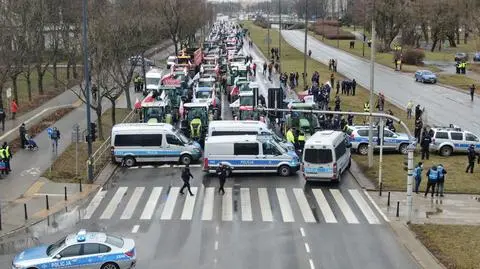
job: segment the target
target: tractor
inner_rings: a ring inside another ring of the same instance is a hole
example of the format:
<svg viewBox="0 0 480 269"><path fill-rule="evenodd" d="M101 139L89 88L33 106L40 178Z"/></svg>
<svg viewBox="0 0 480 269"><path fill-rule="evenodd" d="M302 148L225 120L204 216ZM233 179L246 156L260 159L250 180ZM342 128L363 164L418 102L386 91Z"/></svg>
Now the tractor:
<svg viewBox="0 0 480 269"><path fill-rule="evenodd" d="M208 129L208 125L209 121L213 120L213 115L214 114L210 113L209 106L207 102L191 102L183 105L185 116L181 126L182 131L189 137L197 142L202 143L206 135Z"/></svg>
<svg viewBox="0 0 480 269"><path fill-rule="evenodd" d="M141 107L142 113L141 117L143 122L148 123L164 123L173 124L173 120L172 109L169 99L162 100L154 90L153 92L149 93L141 103Z"/></svg>
<svg viewBox="0 0 480 269"><path fill-rule="evenodd" d="M284 134L291 128L295 128L303 132L307 138L314 134L317 128L319 128L319 122L317 116L313 113L309 113L292 111L288 113L285 117ZM316 103L309 103L295 102L289 104L288 107L293 110L297 109L300 110L316 110L317 108Z"/></svg>

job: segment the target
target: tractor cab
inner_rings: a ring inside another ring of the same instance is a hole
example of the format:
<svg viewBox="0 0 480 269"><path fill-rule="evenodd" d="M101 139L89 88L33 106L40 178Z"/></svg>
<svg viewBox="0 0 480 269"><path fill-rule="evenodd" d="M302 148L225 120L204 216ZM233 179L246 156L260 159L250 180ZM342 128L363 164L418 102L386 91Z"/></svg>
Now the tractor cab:
<svg viewBox="0 0 480 269"><path fill-rule="evenodd" d="M142 118L142 122L149 123L166 123L171 124L173 123L172 108L169 99L164 99L166 100L161 99L157 92L153 91L147 95L141 103Z"/></svg>
<svg viewBox="0 0 480 269"><path fill-rule="evenodd" d="M290 128L294 127L300 130L304 133L306 137L308 137L314 134L316 130L319 126L319 122L317 117L314 113L302 112L293 111L296 110L316 110L318 106L314 103L309 103L296 102L288 104L288 106L292 111L286 115L285 133Z"/></svg>
<svg viewBox="0 0 480 269"><path fill-rule="evenodd" d="M205 102L192 102L184 104L184 108L185 118L182 124L182 129L185 134L192 139L197 141L201 141L205 136L208 126L209 121L213 119L213 115L210 114L209 105Z"/></svg>

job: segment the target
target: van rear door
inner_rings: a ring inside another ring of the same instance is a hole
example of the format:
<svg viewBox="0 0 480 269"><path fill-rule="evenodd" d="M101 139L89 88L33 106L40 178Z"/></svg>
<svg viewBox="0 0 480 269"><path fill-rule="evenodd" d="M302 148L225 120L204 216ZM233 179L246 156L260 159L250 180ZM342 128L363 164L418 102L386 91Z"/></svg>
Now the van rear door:
<svg viewBox="0 0 480 269"><path fill-rule="evenodd" d="M325 178L331 178L333 175L333 153L331 149L324 146L320 148L305 148L304 158L303 163L304 161L304 172L310 176L308 177Z"/></svg>

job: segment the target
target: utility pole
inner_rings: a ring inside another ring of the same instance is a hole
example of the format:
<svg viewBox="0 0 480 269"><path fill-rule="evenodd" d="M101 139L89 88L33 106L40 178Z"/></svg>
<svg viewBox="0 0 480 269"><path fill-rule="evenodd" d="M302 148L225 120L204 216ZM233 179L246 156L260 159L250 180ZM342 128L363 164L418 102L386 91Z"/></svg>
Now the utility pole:
<svg viewBox="0 0 480 269"><path fill-rule="evenodd" d="M270 40L271 42L270 35L270 25L271 27L270 20L270 1L268 1L267 4L267 56L268 54L267 60L270 59Z"/></svg>
<svg viewBox="0 0 480 269"><path fill-rule="evenodd" d="M282 37L281 33L282 27L282 19L281 0L279 0L278 4L279 10L279 45L278 49L279 63L279 69L281 69L277 71L281 72L279 71L282 70L281 64L281 43Z"/></svg>
<svg viewBox="0 0 480 269"><path fill-rule="evenodd" d="M370 98L369 102L370 112L373 110L374 96L374 78L375 56L375 38L376 40L375 34L376 36L375 29L375 16L372 16L372 28L371 51L371 57L370 62L371 60L370 79ZM373 151L374 153L373 144L373 117L370 117L369 128L369 141L368 162L369 168L373 167ZM374 14L375 10L375 1L373 1L373 9L372 14Z"/></svg>
<svg viewBox="0 0 480 269"><path fill-rule="evenodd" d="M305 28L304 47L304 67L303 78L303 82L304 88L306 85L307 67L307 46L308 28L308 0L305 0Z"/></svg>
<svg viewBox="0 0 480 269"><path fill-rule="evenodd" d="M92 183L93 179L93 173L92 158L91 160L92 154L92 145L91 122L90 95L90 81L89 60L88 43L87 36L88 32L87 15L88 15L87 10L87 0L83 0L83 36L82 41L83 39L84 72L84 76L86 92L85 96L86 100L86 109L87 131L88 157L87 165L87 169L88 179L89 183ZM101 126L98 127L101 128Z"/></svg>

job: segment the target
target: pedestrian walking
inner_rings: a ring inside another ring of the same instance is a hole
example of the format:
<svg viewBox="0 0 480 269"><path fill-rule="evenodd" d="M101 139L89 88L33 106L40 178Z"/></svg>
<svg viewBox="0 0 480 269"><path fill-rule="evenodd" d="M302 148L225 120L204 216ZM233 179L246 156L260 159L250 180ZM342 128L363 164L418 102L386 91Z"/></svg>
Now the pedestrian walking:
<svg viewBox="0 0 480 269"><path fill-rule="evenodd" d="M227 168L226 164L222 163L220 163L218 168L216 170L217 175L219 179L219 188L218 193L222 192L222 195L225 194L224 186L226 181L227 176L228 176L227 172Z"/></svg>
<svg viewBox="0 0 480 269"><path fill-rule="evenodd" d="M20 138L21 142L21 148L25 148L26 142L27 142L25 137L26 137L27 132L26 128L25 123L22 123L22 124L19 129Z"/></svg>
<svg viewBox="0 0 480 269"><path fill-rule="evenodd" d="M263 69L262 70L263 76L265 76L267 71L268 66L266 61L265 63L264 61L263 65Z"/></svg>
<svg viewBox="0 0 480 269"><path fill-rule="evenodd" d="M333 73L331 73L330 78L330 84L332 88L335 84L334 83L335 77Z"/></svg>
<svg viewBox="0 0 480 269"><path fill-rule="evenodd" d="M193 178L193 176L190 171L188 163L183 169L182 171L182 175L181 176L184 183L181 189L180 190L180 194L184 194L183 190L184 190L186 187L189 193L191 197L192 196L194 195L191 190L190 185L190 178Z"/></svg>
<svg viewBox="0 0 480 269"><path fill-rule="evenodd" d="M256 78L256 70L257 66L256 63L253 63L252 68L254 78L255 76Z"/></svg>
<svg viewBox="0 0 480 269"><path fill-rule="evenodd" d="M3 175L8 174L8 172L6 168L6 153L4 149L2 148L0 148L0 166L1 174Z"/></svg>
<svg viewBox="0 0 480 269"><path fill-rule="evenodd" d="M430 188L432 189L431 196L433 199L435 191L435 186L438 180L438 170L436 165L433 165L432 168L430 168L426 174L428 181L427 180L427 185L425 193L425 198L427 196L430 190Z"/></svg>
<svg viewBox="0 0 480 269"><path fill-rule="evenodd" d="M436 196L444 197L444 187L445 177L447 173L447 171L442 164L440 164L437 166L437 170L439 174L438 179L438 181L436 185Z"/></svg>
<svg viewBox="0 0 480 269"><path fill-rule="evenodd" d="M5 122L6 116L5 112L3 108L0 108L0 119L2 126L2 131L5 131Z"/></svg>
<svg viewBox="0 0 480 269"><path fill-rule="evenodd" d="M352 82L352 96L355 96L356 88L356 86L357 84L355 79L353 79Z"/></svg>
<svg viewBox="0 0 480 269"><path fill-rule="evenodd" d="M18 106L15 100L13 99L11 102L11 103L10 107L12 115L12 120L15 120L15 117L18 110Z"/></svg>
<svg viewBox="0 0 480 269"><path fill-rule="evenodd" d="M49 130L49 138L51 139L52 145L52 152L58 152L58 142L60 138L60 131L56 128L58 127L54 127Z"/></svg>
<svg viewBox="0 0 480 269"><path fill-rule="evenodd" d="M340 87L340 82L341 81L337 80L336 85L336 95L340 94L339 93ZM332 86L333 88L333 85Z"/></svg>
<svg viewBox="0 0 480 269"><path fill-rule="evenodd" d="M410 100L409 101L407 104L407 119L411 119L412 117L413 102L414 101Z"/></svg>
<svg viewBox="0 0 480 269"><path fill-rule="evenodd" d="M310 50L308 50L308 56L311 57L312 51Z"/></svg>
<svg viewBox="0 0 480 269"><path fill-rule="evenodd" d="M472 84L469 89L470 91L471 101L475 100L474 99L475 90L475 86L476 85Z"/></svg>
<svg viewBox="0 0 480 269"><path fill-rule="evenodd" d="M473 144L469 146L467 153L468 161L468 165L465 172L468 173L469 170L471 174L472 173L473 173L474 166L476 155L477 155L475 151L475 147ZM480 159L479 160L480 162Z"/></svg>
<svg viewBox="0 0 480 269"><path fill-rule="evenodd" d="M416 119L415 124L415 137L417 141L420 141L421 136L421 132L423 125L423 123L421 119Z"/></svg>
<svg viewBox="0 0 480 269"><path fill-rule="evenodd" d="M12 157L12 153L9 146L8 146L7 142L4 142L2 146L3 151L4 149L4 154L5 160L4 158L5 165L5 169L7 176L11 170L10 161Z"/></svg>
<svg viewBox="0 0 480 269"><path fill-rule="evenodd" d="M423 163L421 162L419 162L415 168L414 170L415 182L415 193L418 194L419 188L422 178L421 179L423 168Z"/></svg>

